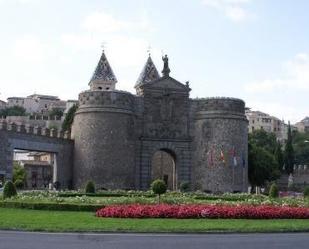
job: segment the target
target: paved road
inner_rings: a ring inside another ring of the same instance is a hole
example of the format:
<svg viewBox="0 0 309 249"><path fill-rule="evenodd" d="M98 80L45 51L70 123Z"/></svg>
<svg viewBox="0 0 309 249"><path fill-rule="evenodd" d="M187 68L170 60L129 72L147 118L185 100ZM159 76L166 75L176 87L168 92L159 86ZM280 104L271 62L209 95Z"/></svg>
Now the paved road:
<svg viewBox="0 0 309 249"><path fill-rule="evenodd" d="M211 249L255 249L259 248L268 249L278 248L283 249L295 249L300 248L304 249L309 248L309 233L260 234L205 234L201 235L195 234L90 234L78 233L74 234L46 233L16 232L4 231L0 231L0 249L90 249L141 249L194 249L210 248Z"/></svg>

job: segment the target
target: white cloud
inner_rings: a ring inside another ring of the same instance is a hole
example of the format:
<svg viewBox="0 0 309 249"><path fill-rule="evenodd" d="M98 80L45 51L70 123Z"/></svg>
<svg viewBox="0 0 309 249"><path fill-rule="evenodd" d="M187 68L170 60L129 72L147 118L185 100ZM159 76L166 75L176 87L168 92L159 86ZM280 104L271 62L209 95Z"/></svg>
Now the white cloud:
<svg viewBox="0 0 309 249"><path fill-rule="evenodd" d="M214 8L223 13L226 17L235 22L241 22L255 16L245 7L253 0L202 0L202 2L205 6L209 7Z"/></svg>
<svg viewBox="0 0 309 249"><path fill-rule="evenodd" d="M268 79L251 83L244 85L244 88L247 92L252 93L266 92L269 93L278 91L282 89L290 89L309 90L309 54L302 53L297 55L291 60L283 63L283 71L281 75L274 79Z"/></svg>

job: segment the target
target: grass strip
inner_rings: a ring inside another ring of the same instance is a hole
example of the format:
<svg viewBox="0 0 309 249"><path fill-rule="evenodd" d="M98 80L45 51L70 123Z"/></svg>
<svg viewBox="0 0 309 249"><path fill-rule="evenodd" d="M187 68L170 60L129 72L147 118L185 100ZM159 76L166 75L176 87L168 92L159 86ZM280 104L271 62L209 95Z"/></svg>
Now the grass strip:
<svg viewBox="0 0 309 249"><path fill-rule="evenodd" d="M70 232L189 232L193 233L208 232L298 232L309 231L309 219L304 220L300 219L292 219L286 220L282 219L274 220L260 220L238 219L130 219L108 218L97 218L93 212L56 211L31 210L19 209L0 208L0 229L10 229L32 231Z"/></svg>

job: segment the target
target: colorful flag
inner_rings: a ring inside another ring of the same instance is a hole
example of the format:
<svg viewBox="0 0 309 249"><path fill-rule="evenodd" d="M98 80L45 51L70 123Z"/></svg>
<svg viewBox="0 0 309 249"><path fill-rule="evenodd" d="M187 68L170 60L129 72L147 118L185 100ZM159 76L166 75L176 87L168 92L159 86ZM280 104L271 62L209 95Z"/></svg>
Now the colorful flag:
<svg viewBox="0 0 309 249"><path fill-rule="evenodd" d="M225 160L225 158L224 154L221 148L220 153L220 159L223 163L227 162Z"/></svg>
<svg viewBox="0 0 309 249"><path fill-rule="evenodd" d="M235 147L233 147L231 155L232 155L233 161L233 165L236 166L237 166L237 160Z"/></svg>
<svg viewBox="0 0 309 249"><path fill-rule="evenodd" d="M213 154L213 148L211 148L207 153L208 164L209 166L213 166L214 165Z"/></svg>

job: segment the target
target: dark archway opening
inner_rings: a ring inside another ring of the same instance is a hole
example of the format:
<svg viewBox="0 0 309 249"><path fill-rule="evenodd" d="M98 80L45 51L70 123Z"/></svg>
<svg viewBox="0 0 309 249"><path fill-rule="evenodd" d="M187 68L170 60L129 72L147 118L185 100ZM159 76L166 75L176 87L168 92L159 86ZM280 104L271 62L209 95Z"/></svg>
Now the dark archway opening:
<svg viewBox="0 0 309 249"><path fill-rule="evenodd" d="M151 164L151 180L153 181L157 179L161 179L162 180L167 184L167 188L170 190L177 190L177 177L176 160L176 156L174 152L170 150L166 149L160 149L153 154Z"/></svg>

